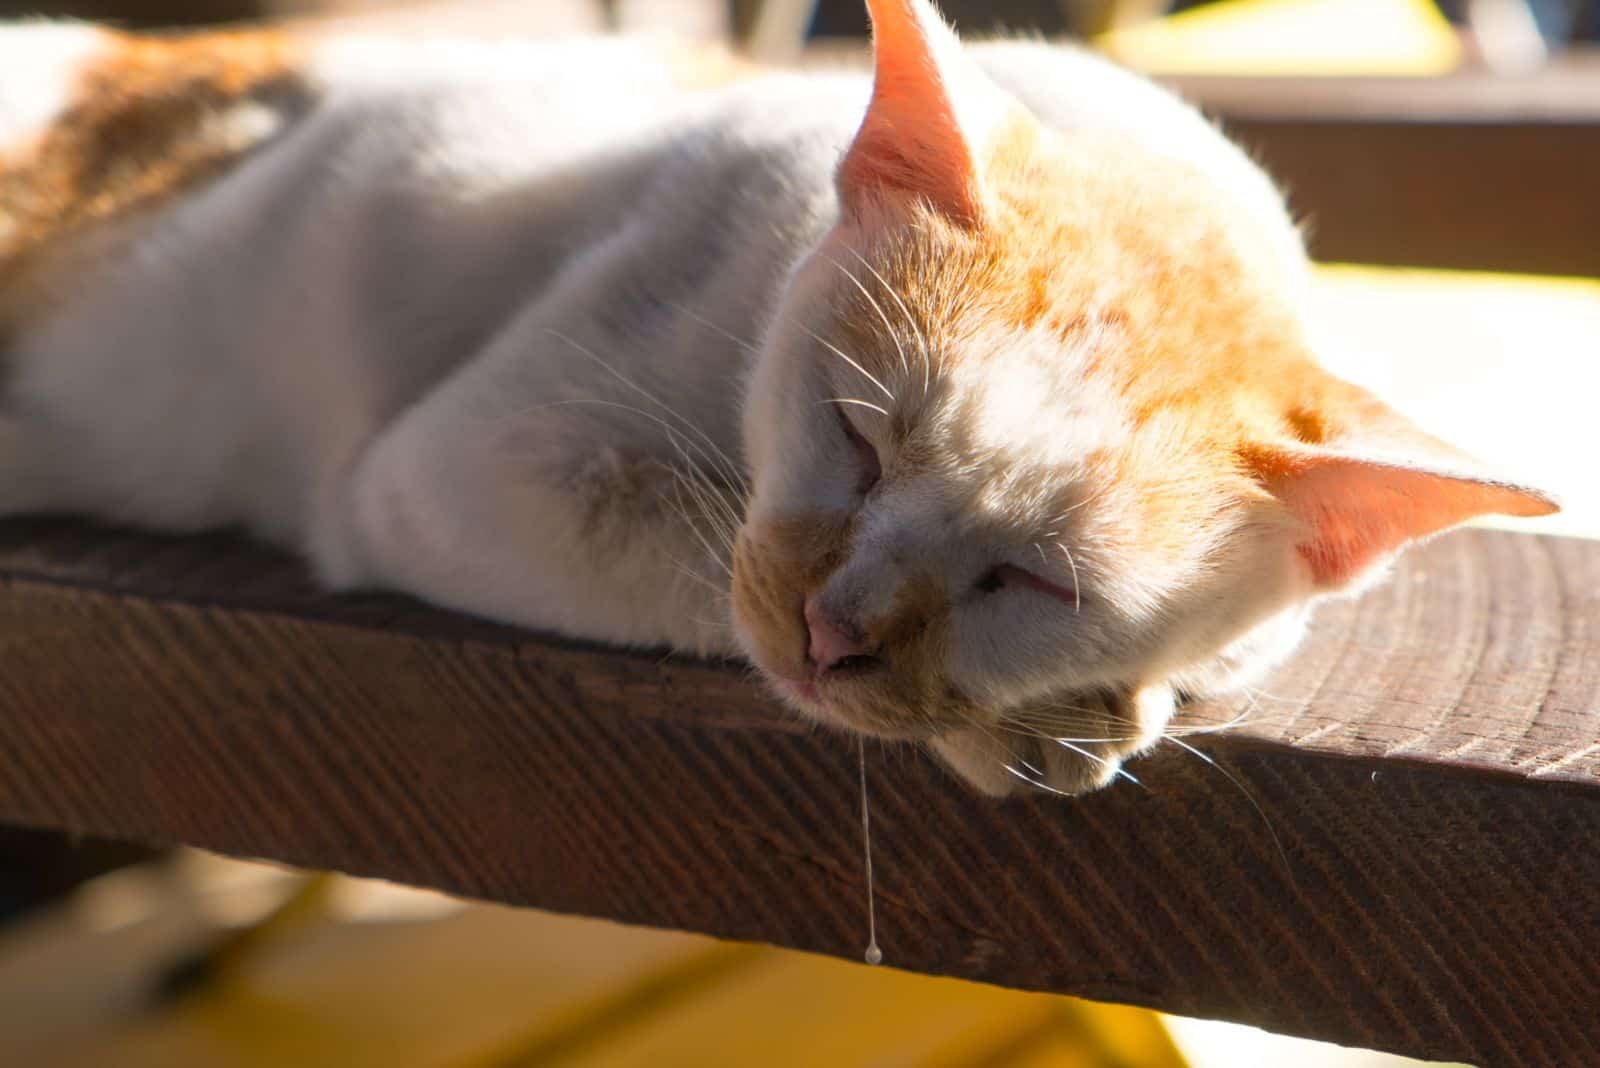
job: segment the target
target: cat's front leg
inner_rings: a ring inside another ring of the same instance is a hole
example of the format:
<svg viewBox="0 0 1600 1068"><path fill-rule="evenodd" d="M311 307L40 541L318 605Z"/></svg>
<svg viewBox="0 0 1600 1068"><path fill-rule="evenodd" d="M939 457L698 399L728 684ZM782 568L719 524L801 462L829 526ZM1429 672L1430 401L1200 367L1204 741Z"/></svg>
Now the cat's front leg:
<svg viewBox="0 0 1600 1068"><path fill-rule="evenodd" d="M310 551L325 580L338 587L375 587L399 590L475 614L587 639L716 655L735 651L727 611L725 545L737 520L740 495L721 477L635 441L616 443L595 425L557 411L485 418L471 395L448 390L416 407L374 443L347 477L328 492Z"/></svg>

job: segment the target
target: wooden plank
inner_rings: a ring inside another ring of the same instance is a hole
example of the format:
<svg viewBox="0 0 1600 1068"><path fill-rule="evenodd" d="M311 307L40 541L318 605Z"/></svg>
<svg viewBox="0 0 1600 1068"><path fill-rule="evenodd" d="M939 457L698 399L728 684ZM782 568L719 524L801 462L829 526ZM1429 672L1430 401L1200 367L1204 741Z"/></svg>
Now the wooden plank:
<svg viewBox="0 0 1600 1068"><path fill-rule="evenodd" d="M1600 277L1600 196L1600 119L1533 122L1426 120L1372 117L1273 118L1215 110L1223 125L1286 190L1292 212L1303 223L1312 255L1319 260Z"/></svg>
<svg viewBox="0 0 1600 1068"><path fill-rule="evenodd" d="M1169 743L1134 767L1140 779L1078 801L1036 796L997 804L970 796L915 752L871 748L880 941L893 966L1145 1005L1420 1056L1509 1065L1600 1063L1600 573L1600 542L1476 531L1450 535L1408 556L1392 581L1359 600L1326 606L1307 649L1242 705L1193 709L1191 725L1247 716L1225 733L1187 736L1216 766ZM319 597L292 562L222 536L177 540L118 534L64 522L0 523L0 820L204 848L394 879L478 897L858 957L866 936L852 745L777 712L738 668L585 647L439 613L398 597Z"/></svg>
<svg viewBox="0 0 1600 1068"><path fill-rule="evenodd" d="M1163 80L1218 120L1287 190L1292 209L1305 223L1311 251L1319 260L1600 277L1600 200L1594 193L1600 177L1600 50L1580 49L1562 55L1544 68L1515 78L1473 68L1443 77L1274 77L1180 76Z"/></svg>

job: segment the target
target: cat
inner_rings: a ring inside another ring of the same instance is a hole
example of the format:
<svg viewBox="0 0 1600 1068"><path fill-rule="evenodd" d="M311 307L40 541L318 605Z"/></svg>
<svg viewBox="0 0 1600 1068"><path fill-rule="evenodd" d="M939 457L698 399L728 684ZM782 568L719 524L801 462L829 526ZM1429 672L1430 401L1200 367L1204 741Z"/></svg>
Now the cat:
<svg viewBox="0 0 1600 1068"><path fill-rule="evenodd" d="M0 30L0 514L66 510L179 533L233 524L303 553L329 588L384 587L489 617L603 642L749 658L775 694L806 717L860 734L921 742L978 791L1095 789L1162 733L1178 698L1242 687L1292 650L1317 599L1361 589L1407 544L1484 513L1539 516L1556 508L1542 493L1496 479L1371 396L1319 368L1303 325L1308 259L1281 198L1266 176L1198 114L1162 89L1081 50L1035 42L961 43L926 0L871 0L872 72L762 72L635 40L406 42L262 32L162 39L52 23Z"/></svg>

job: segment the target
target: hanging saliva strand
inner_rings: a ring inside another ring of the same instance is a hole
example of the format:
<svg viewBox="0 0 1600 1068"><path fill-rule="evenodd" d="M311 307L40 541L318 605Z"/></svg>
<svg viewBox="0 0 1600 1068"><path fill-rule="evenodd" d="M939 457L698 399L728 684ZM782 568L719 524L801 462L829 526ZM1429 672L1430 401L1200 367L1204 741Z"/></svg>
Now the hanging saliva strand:
<svg viewBox="0 0 1600 1068"><path fill-rule="evenodd" d="M858 737L858 758L860 793L860 801L869 938L864 954L865 963L876 966L882 962L883 955L876 938L874 879L871 847L870 814L867 786L864 737Z"/></svg>

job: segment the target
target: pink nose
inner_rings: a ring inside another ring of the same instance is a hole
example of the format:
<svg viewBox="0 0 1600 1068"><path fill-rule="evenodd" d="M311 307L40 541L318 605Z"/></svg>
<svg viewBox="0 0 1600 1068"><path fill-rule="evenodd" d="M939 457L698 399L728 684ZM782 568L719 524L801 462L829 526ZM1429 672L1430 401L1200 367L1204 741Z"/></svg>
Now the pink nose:
<svg viewBox="0 0 1600 1068"><path fill-rule="evenodd" d="M821 671L828 671L851 657L860 657L870 655L870 651L860 638L854 637L821 608L817 598L813 596L806 599L803 613L809 635L808 658Z"/></svg>

